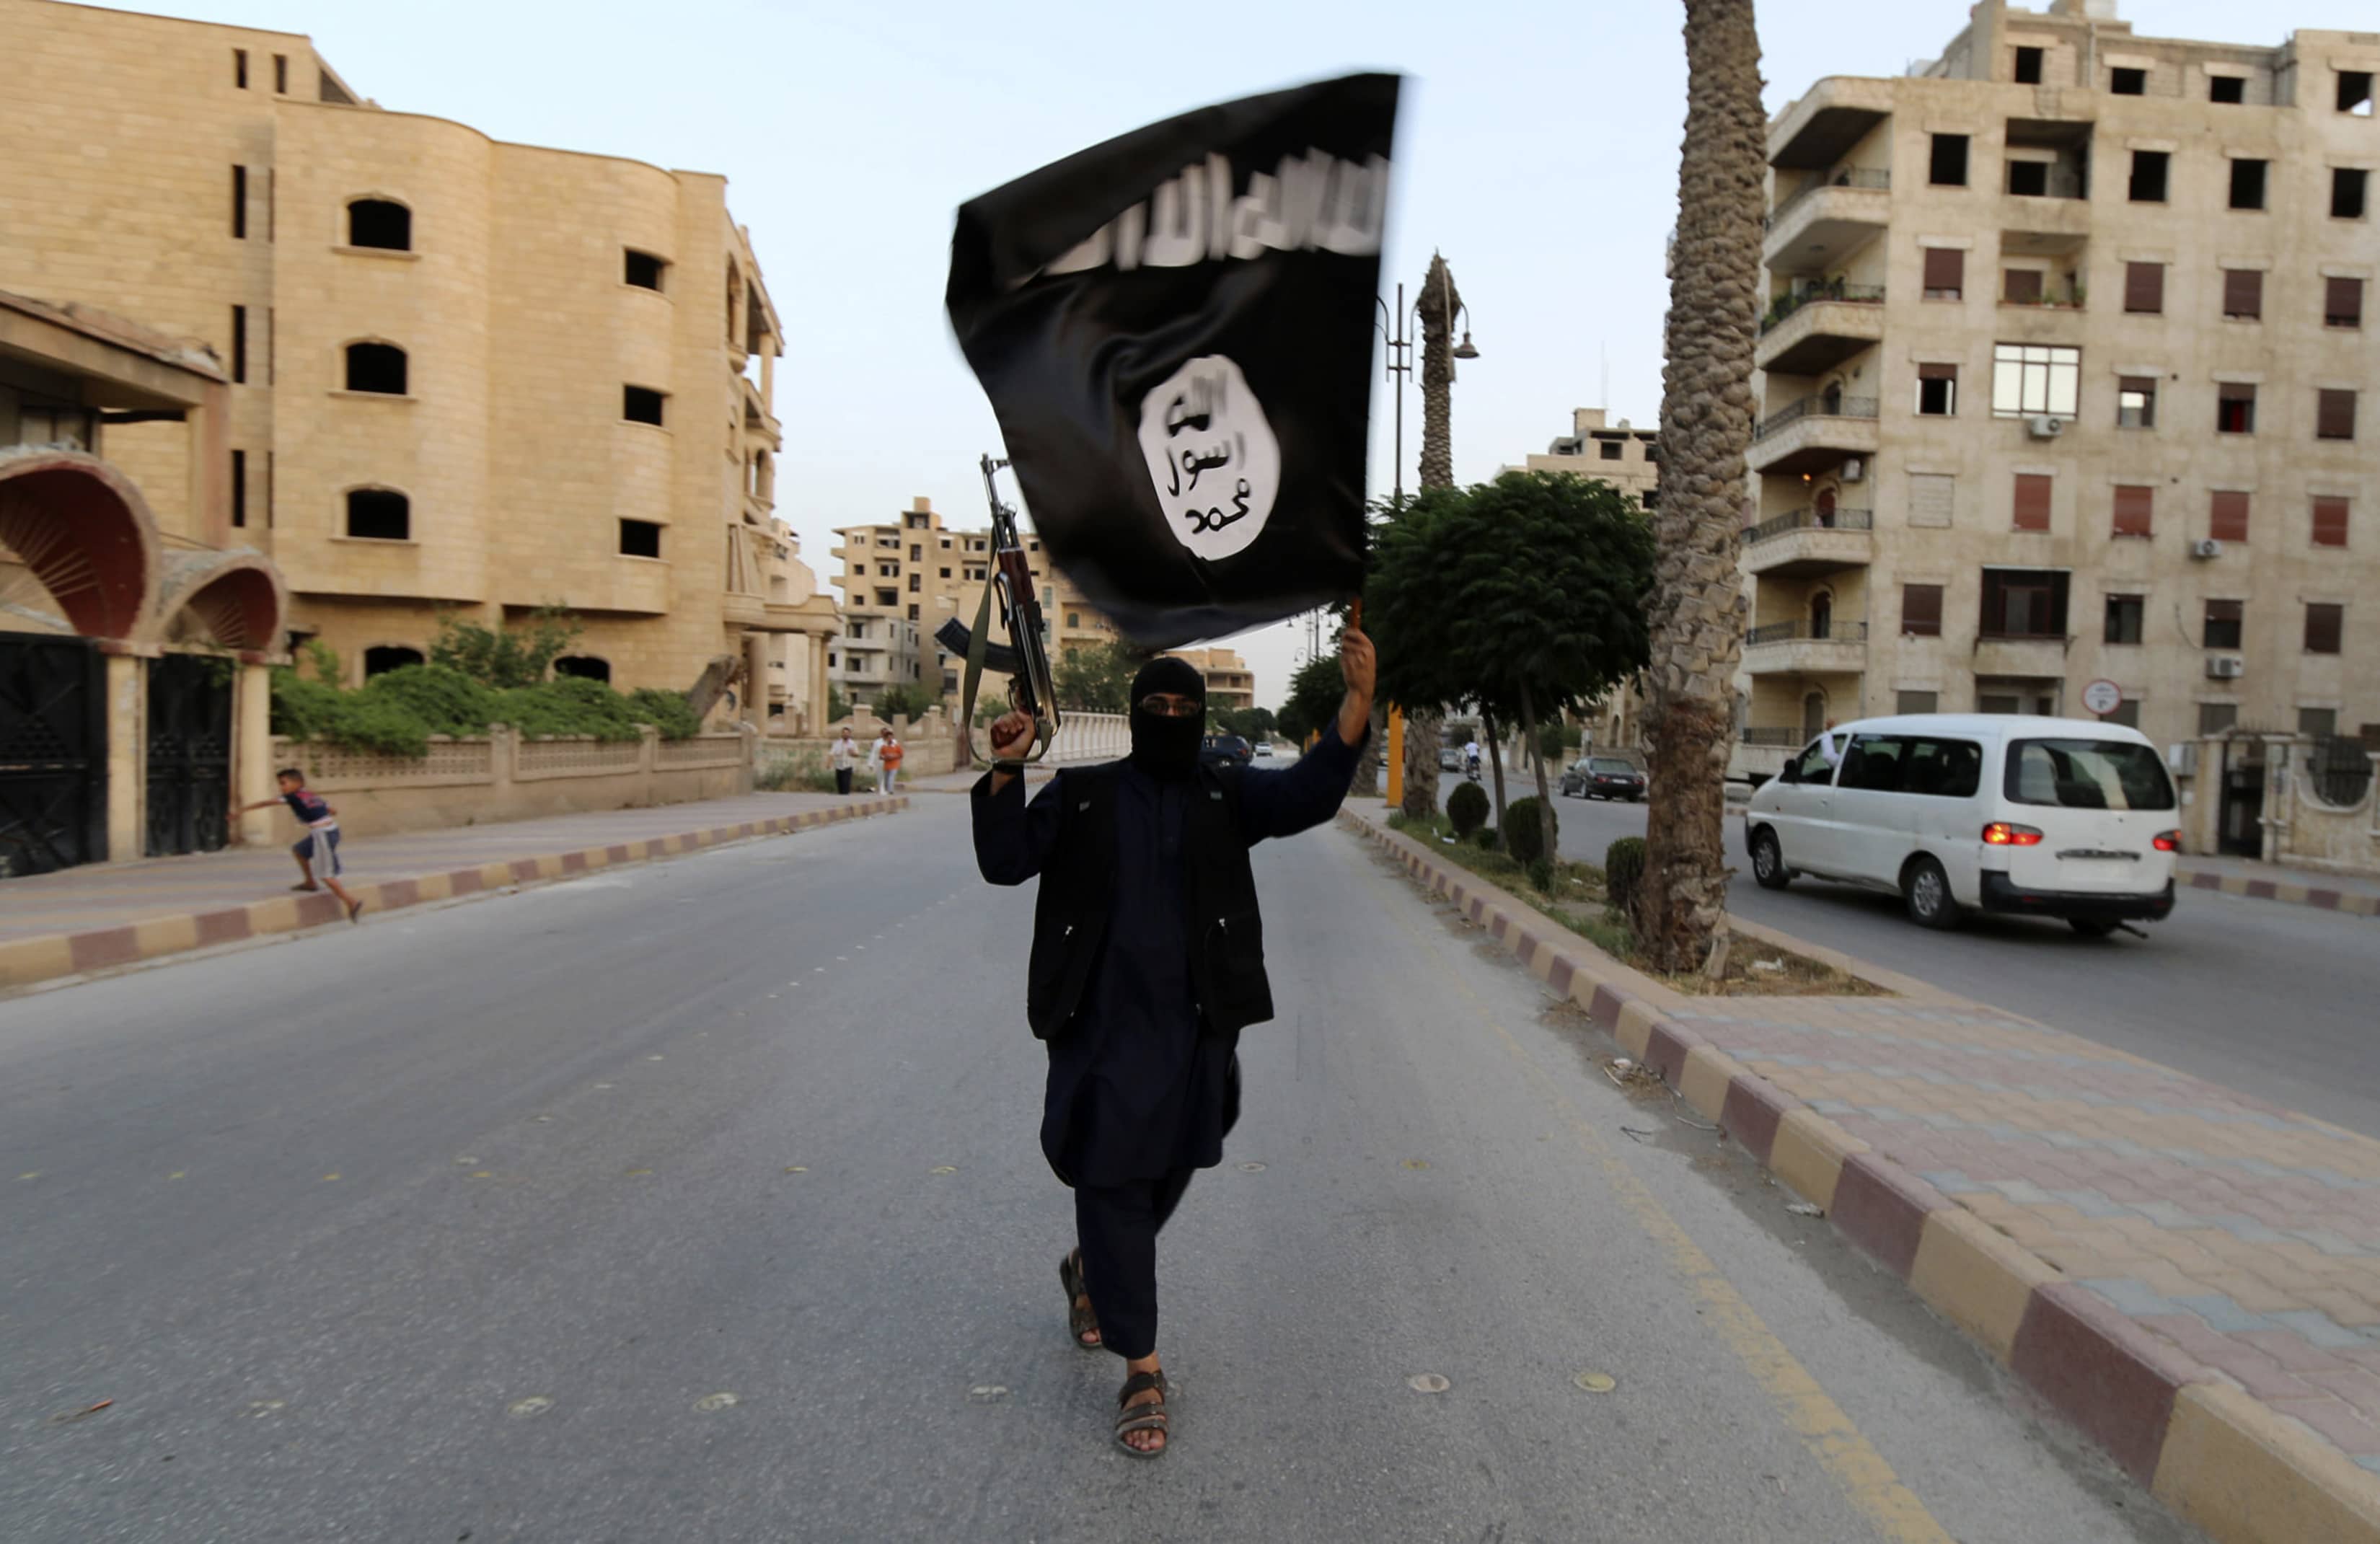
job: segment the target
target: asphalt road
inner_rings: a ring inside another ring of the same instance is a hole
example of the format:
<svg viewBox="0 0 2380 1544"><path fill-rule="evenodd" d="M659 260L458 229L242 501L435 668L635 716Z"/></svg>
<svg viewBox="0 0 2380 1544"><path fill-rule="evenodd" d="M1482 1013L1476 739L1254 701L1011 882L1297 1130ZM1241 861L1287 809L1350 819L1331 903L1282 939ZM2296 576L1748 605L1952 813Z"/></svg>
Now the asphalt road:
<svg viewBox="0 0 2380 1544"><path fill-rule="evenodd" d="M0 1514L10 1544L127 1540L2022 1540L2171 1544L2189 1536L2128 1482L2034 1420L1978 1355L1668 1101L1634 1102L1598 1073L1602 1043L1512 965L1340 831L1259 852L1281 1016L1245 1038L1247 1114L1220 1170L1202 1175L1161 1246L1177 1445L1154 1465L1115 1453L1106 1434L1120 1364L1070 1348L1054 1273L1072 1210L1035 1149L1040 1055L1022 1025L1020 975L1030 895L980 885L965 844L965 800L922 796L911 812L0 1001Z"/></svg>
<svg viewBox="0 0 2380 1544"><path fill-rule="evenodd" d="M1799 879L1784 893L1762 891L1752 880L1740 817L1728 821L1729 854L1738 871L1730 890L1730 907L1740 916L2292 1109L2380 1137L2380 920L2186 889L2170 918L2143 926L2148 938L2082 939L2060 922L1972 916L1957 932L1931 932L1908 920L1897 898L1857 888ZM1600 864L1611 840L1645 832L1643 805L1572 798L1560 800L1559 827L1563 856ZM1533 778L1507 784L1511 798L1534 791Z"/></svg>

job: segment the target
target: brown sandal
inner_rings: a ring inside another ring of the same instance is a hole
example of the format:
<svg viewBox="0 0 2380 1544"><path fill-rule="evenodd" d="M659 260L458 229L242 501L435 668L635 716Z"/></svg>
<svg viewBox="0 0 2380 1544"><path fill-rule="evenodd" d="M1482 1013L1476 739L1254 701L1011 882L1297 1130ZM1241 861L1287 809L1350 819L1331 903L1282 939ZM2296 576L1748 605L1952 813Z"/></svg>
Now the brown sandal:
<svg viewBox="0 0 2380 1544"><path fill-rule="evenodd" d="M1080 1260L1080 1252L1078 1248L1061 1258L1059 1274L1067 1295L1069 1335L1073 1343L1079 1350L1093 1351L1103 1349L1103 1339L1084 1340L1085 1335L1099 1336L1099 1330L1095 1311L1088 1302Z"/></svg>
<svg viewBox="0 0 2380 1544"><path fill-rule="evenodd" d="M1165 1401L1169 1387L1162 1370L1131 1374L1119 1395L1120 1412L1114 1429L1116 1444L1131 1456L1147 1459L1160 1457L1171 1447L1169 1423ZM1154 1430L1168 1437L1163 1444L1153 1450L1138 1448L1126 1440L1129 1434L1145 1430ZM1136 1395L1152 1390L1158 1394L1156 1400L1134 1405L1131 1402Z"/></svg>

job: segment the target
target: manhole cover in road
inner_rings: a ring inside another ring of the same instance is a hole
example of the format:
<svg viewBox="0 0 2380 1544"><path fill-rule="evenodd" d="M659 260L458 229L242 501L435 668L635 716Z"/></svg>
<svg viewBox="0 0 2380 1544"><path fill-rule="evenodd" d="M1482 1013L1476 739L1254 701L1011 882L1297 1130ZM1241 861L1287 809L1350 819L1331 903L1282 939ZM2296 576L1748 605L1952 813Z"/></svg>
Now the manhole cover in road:
<svg viewBox="0 0 2380 1544"><path fill-rule="evenodd" d="M1607 1393L1616 1389L1616 1379L1608 1374L1592 1371L1584 1371L1574 1376L1573 1383L1583 1391L1595 1393Z"/></svg>
<svg viewBox="0 0 2380 1544"><path fill-rule="evenodd" d="M720 1392L704 1396L694 1403L697 1411L712 1412L734 1406L739 1403L738 1396L732 1392Z"/></svg>
<svg viewBox="0 0 2380 1544"><path fill-rule="evenodd" d="M1239 1166L1243 1172L1253 1173L1262 1172L1268 1166L1260 1161L1247 1161L1240 1164Z"/></svg>
<svg viewBox="0 0 2380 1544"><path fill-rule="evenodd" d="M1451 1380L1444 1376L1433 1373L1416 1374L1407 1380L1408 1385L1415 1392L1433 1394L1446 1392L1451 1387Z"/></svg>
<svg viewBox="0 0 2380 1544"><path fill-rule="evenodd" d="M507 1415L516 1417L527 1417L543 1414L552 1407L553 1401L546 1396L529 1396L514 1402L507 1406Z"/></svg>

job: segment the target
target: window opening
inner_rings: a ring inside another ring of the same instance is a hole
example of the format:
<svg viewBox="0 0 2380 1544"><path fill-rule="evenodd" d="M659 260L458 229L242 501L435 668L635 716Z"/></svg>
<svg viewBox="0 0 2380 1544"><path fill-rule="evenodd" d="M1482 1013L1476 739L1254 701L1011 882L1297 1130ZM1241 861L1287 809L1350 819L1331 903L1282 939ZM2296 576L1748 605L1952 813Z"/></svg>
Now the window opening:
<svg viewBox="0 0 2380 1544"><path fill-rule="evenodd" d="M2223 312L2227 320L2260 320L2264 274L2260 270L2224 270Z"/></svg>
<svg viewBox="0 0 2380 1544"><path fill-rule="evenodd" d="M2220 104L2239 104L2244 103L2245 79L2234 76L2214 76L2209 78L2209 102Z"/></svg>
<svg viewBox="0 0 2380 1544"><path fill-rule="evenodd" d="M1993 413L2003 418L2040 415L2074 416L2078 400L2081 350L2072 346L1997 344L1994 352Z"/></svg>
<svg viewBox="0 0 2380 1544"><path fill-rule="evenodd" d="M2008 190L2010 194L2025 196L2047 196L2048 190L2050 164L2043 161L2013 159L2007 162Z"/></svg>
<svg viewBox="0 0 2380 1544"><path fill-rule="evenodd" d="M2338 654L2341 651L2343 627L2343 606L2338 603L2310 602L2305 605L2303 649L2307 653Z"/></svg>
<svg viewBox="0 0 2380 1544"><path fill-rule="evenodd" d="M389 490L359 489L346 492L346 535L352 538L392 541L409 541L409 500L404 493Z"/></svg>
<svg viewBox="0 0 2380 1544"><path fill-rule="evenodd" d="M2244 434L2254 432L2256 387L2251 383L2224 383L2218 384L2218 407L2216 428L2218 432Z"/></svg>
<svg viewBox="0 0 2380 1544"><path fill-rule="evenodd" d="M660 426L664 424L664 394L653 389L626 384L624 388L623 417L626 420Z"/></svg>
<svg viewBox="0 0 2380 1544"><path fill-rule="evenodd" d="M2312 543L2317 546L2344 548L2348 545L2349 499L2338 496L2317 496L2313 500Z"/></svg>
<svg viewBox="0 0 2380 1544"><path fill-rule="evenodd" d="M2235 600L2208 600L2204 605L2203 647L2211 650L2229 650L2240 648L2243 634L2244 602Z"/></svg>
<svg viewBox="0 0 2380 1544"><path fill-rule="evenodd" d="M2119 485L2114 488L2112 534L2117 537L2147 538L2152 536L2153 501L2154 490L2146 485Z"/></svg>
<svg viewBox="0 0 2380 1544"><path fill-rule="evenodd" d="M2363 70L2342 70L2338 72L2336 107L2338 112L2365 116L2373 115L2374 97L2374 72Z"/></svg>
<svg viewBox="0 0 2380 1544"><path fill-rule="evenodd" d="M2261 159L2233 159L2230 163L2229 209L2260 212L2265 207L2268 162Z"/></svg>
<svg viewBox="0 0 2380 1544"><path fill-rule="evenodd" d="M2165 264L2154 262L2127 262L2125 272L2124 311L2132 314L2161 314L2162 303Z"/></svg>
<svg viewBox="0 0 2380 1544"><path fill-rule="evenodd" d="M2362 168L2333 168L2332 180L2331 215L2336 218L2361 220L2365 214L2368 173Z"/></svg>
<svg viewBox="0 0 2380 1544"><path fill-rule="evenodd" d="M2248 540L2251 500L2248 492L2230 490L2217 490L2211 492L2209 535L2214 540L2228 542L2243 542Z"/></svg>
<svg viewBox="0 0 2380 1544"><path fill-rule="evenodd" d="M248 173L245 165L233 165L231 169L231 235L236 239L246 239L248 233Z"/></svg>
<svg viewBox="0 0 2380 1544"><path fill-rule="evenodd" d="M657 522L622 517L619 521L619 554L656 559L661 556L662 526Z"/></svg>
<svg viewBox="0 0 2380 1544"><path fill-rule="evenodd" d="M1902 587L1901 628L1904 637L1937 637L1941 635L1944 587L1938 585L1907 584Z"/></svg>
<svg viewBox="0 0 2380 1544"><path fill-rule="evenodd" d="M2119 595L2112 594L2106 597L2106 610L2103 640L2108 644L2137 645L2143 642L2146 598L2139 594Z"/></svg>
<svg viewBox="0 0 2380 1544"><path fill-rule="evenodd" d="M1969 137L1962 134L1933 134L1931 138L1929 177L1931 185L1962 187L1968 184Z"/></svg>
<svg viewBox="0 0 2380 1544"><path fill-rule="evenodd" d="M1962 297L1964 251L1959 249L1936 247L1924 249L1924 298L1958 300Z"/></svg>
<svg viewBox="0 0 2380 1544"><path fill-rule="evenodd" d="M2069 575L2066 571L1989 568L1983 571L1981 631L1984 637L2008 639L2064 638L2066 627Z"/></svg>
<svg viewBox="0 0 2380 1544"><path fill-rule="evenodd" d="M2355 438L2355 422L2358 395L2354 390L2323 389L2318 391L2316 437L2323 440L2351 441Z"/></svg>
<svg viewBox="0 0 2380 1544"><path fill-rule="evenodd" d="M346 348L346 390L352 392L407 395L407 358L402 347L381 343L355 343Z"/></svg>
<svg viewBox="0 0 2380 1544"><path fill-rule="evenodd" d="M2156 383L2154 377L2120 377L2119 383L2119 410L2118 424L2119 428L2148 429L2155 427Z"/></svg>
<svg viewBox="0 0 2380 1544"><path fill-rule="evenodd" d="M363 658L364 675L367 679L401 668L422 665L426 663L424 654L419 650L405 646L384 645L366 648Z"/></svg>
<svg viewBox="0 0 2380 1544"><path fill-rule="evenodd" d="M231 309L231 368L232 379L235 383L246 383L248 377L247 308L235 304Z"/></svg>
<svg viewBox="0 0 2380 1544"><path fill-rule="evenodd" d="M1953 416L1956 411L1957 382L1958 373L1956 365L1941 364L1920 364L1919 369L1917 412L1926 416Z"/></svg>
<svg viewBox="0 0 2380 1544"><path fill-rule="evenodd" d="M2163 203L2167 201L2170 152L2151 151L2133 151L2128 189L2130 201Z"/></svg>
<svg viewBox="0 0 2380 1544"><path fill-rule="evenodd" d="M2110 73L2109 91L2111 94L2139 96L2146 94L2147 71L2143 68L2112 67Z"/></svg>
<svg viewBox="0 0 2380 1544"><path fill-rule="evenodd" d="M555 659L552 667L556 676L597 681L608 684L612 678L612 668L608 661L598 657L571 655Z"/></svg>
<svg viewBox="0 0 2380 1544"><path fill-rule="evenodd" d="M348 245L358 248L402 251L410 250L411 211L405 205L386 200L358 199L348 203Z"/></svg>
<svg viewBox="0 0 2380 1544"><path fill-rule="evenodd" d="M234 49L236 88L242 90L248 89L249 83L249 54L245 49Z"/></svg>
<svg viewBox="0 0 2380 1544"><path fill-rule="evenodd" d="M2041 47L2019 45L2015 48L2013 78L2016 84L2038 84L2042 82L2045 50Z"/></svg>
<svg viewBox="0 0 2380 1544"><path fill-rule="evenodd" d="M247 525L246 509L247 456L245 450L234 449L230 451L230 523L235 528L243 528Z"/></svg>
<svg viewBox="0 0 2380 1544"><path fill-rule="evenodd" d="M2360 328L2362 322L2364 282L2362 278L2332 276L2325 279L2325 324L2331 327Z"/></svg>
<svg viewBox="0 0 2380 1544"><path fill-rule="evenodd" d="M653 254L628 248L625 252L624 282L629 286L659 292L663 290L663 276L667 264L664 260Z"/></svg>

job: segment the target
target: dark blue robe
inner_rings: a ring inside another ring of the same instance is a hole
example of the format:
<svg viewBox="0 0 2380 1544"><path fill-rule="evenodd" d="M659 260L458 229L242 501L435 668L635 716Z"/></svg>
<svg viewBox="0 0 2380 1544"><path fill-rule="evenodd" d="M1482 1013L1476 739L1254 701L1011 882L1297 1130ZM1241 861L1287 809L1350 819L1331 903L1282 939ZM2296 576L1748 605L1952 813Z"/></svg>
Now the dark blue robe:
<svg viewBox="0 0 2380 1544"><path fill-rule="evenodd" d="M1107 933L1071 1031L1049 1041L1050 1069L1041 1137L1045 1157L1065 1183L1101 1186L1161 1177L1174 1170L1215 1166L1241 1106L1234 1038L1203 1033L1190 967L1183 835L1195 781L1160 782L1126 762L1117 781L1115 881ZM1358 752L1340 739L1334 725L1305 757L1284 771L1242 770L1239 822L1246 845L1296 833L1329 820L1343 800ZM976 796L977 851L988 877L1016 883L1039 872L1058 836L1067 774L1062 771L1026 805L1020 779L994 796Z"/></svg>

